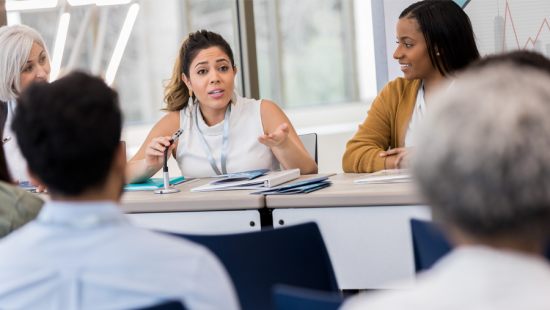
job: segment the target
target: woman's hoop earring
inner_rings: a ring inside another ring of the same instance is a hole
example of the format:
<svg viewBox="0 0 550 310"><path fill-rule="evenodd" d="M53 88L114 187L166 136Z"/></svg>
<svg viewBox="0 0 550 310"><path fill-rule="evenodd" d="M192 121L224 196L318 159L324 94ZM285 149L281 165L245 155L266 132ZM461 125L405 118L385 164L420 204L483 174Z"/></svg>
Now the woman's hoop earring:
<svg viewBox="0 0 550 310"><path fill-rule="evenodd" d="M189 99L188 101L189 111L192 111L193 107L193 91L191 90L189 90Z"/></svg>
<svg viewBox="0 0 550 310"><path fill-rule="evenodd" d="M237 97L235 91L236 90L234 90L231 100L231 101L235 107L237 101Z"/></svg>

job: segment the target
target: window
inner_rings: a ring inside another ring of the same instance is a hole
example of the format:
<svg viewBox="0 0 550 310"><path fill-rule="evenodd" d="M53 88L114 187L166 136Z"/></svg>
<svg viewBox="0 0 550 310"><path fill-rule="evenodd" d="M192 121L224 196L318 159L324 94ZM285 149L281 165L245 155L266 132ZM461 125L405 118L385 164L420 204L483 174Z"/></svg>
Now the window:
<svg viewBox="0 0 550 310"><path fill-rule="evenodd" d="M58 3L55 7L8 12L8 24L23 23L37 29L43 36L53 58L60 17L63 12L71 14L60 69L60 75L72 70L80 70L104 76L110 65L131 7L136 4L140 6L135 21L130 27L129 37L125 46L111 86L118 90L126 124L138 122L155 122L165 113L159 111L163 106L164 91L163 81L170 78L180 45L189 32L205 29L220 33L229 43L234 50L237 67L242 68L238 53L239 39L236 9L238 0L154 0L130 1L126 4L99 6L94 4L71 6L71 2L46 0L50 3ZM354 15L354 5L370 6L370 0L253 0L255 35L260 94L261 98L270 99L284 108L307 107L346 102L356 102L365 97L365 87L363 82L362 57L357 57L357 51L365 46L363 37L358 38L357 19ZM237 78L236 83L239 89L241 80ZM374 74L373 65L370 72Z"/></svg>
<svg viewBox="0 0 550 310"><path fill-rule="evenodd" d="M329 103L353 101L358 99L356 83L353 26L350 22L351 10L349 0L305 0L301 1L285 0L254 0L254 6L259 75L261 96L272 100L284 107L294 107L318 105Z"/></svg>

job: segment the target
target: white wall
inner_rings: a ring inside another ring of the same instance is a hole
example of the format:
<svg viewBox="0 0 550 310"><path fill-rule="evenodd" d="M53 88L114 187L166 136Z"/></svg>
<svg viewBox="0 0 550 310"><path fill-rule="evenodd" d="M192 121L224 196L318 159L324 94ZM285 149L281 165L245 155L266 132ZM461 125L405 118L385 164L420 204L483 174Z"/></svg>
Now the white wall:
<svg viewBox="0 0 550 310"><path fill-rule="evenodd" d="M392 81L398 77L403 77L403 74L400 68L399 62L392 57L397 47L396 40L396 26L402 11L412 4L419 0L385 0L384 3L385 27L386 35L387 59L388 69L388 75L389 81Z"/></svg>

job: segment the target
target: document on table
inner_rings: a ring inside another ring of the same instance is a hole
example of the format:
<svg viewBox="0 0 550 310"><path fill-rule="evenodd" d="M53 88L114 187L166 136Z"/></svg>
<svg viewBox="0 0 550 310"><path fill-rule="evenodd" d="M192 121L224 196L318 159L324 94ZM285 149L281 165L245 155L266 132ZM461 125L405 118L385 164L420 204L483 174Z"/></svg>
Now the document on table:
<svg viewBox="0 0 550 310"><path fill-rule="evenodd" d="M270 188L250 193L251 194L274 195L285 195L302 194L306 194L330 186L333 182L327 181L329 177L322 177L318 178L294 183Z"/></svg>
<svg viewBox="0 0 550 310"><path fill-rule="evenodd" d="M249 190L269 188L274 187L289 181L296 179L300 177L300 169L291 169L293 170L275 171L271 171L266 173L261 176L248 180L229 182L224 182L214 181L204 185L191 189L191 192L219 191L232 190Z"/></svg>
<svg viewBox="0 0 550 310"><path fill-rule="evenodd" d="M406 169L391 169L389 170L384 170L369 174L368 175L354 181L355 184L378 184L399 183L411 182L411 177L410 170Z"/></svg>

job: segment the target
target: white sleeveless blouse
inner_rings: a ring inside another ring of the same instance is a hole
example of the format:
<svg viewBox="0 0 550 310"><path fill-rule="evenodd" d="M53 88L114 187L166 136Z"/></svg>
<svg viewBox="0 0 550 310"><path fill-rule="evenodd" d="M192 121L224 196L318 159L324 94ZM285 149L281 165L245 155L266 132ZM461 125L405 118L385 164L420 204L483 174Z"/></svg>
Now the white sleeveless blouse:
<svg viewBox="0 0 550 310"><path fill-rule="evenodd" d="M227 173L233 173L261 169L280 170L279 163L270 148L260 143L257 138L264 135L260 109L261 105L261 100L243 98L237 95L237 100L230 113L226 160ZM199 178L216 175L202 146L195 122L195 111L190 112L188 107L180 111L180 126L184 131L180 137L176 152L176 160L183 176ZM221 156L224 124L222 122L211 127L206 124L201 114L199 106L195 104L193 109L198 109L198 125L216 163L221 172Z"/></svg>

